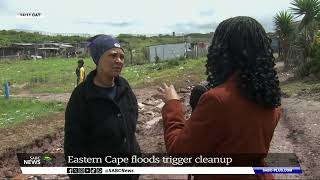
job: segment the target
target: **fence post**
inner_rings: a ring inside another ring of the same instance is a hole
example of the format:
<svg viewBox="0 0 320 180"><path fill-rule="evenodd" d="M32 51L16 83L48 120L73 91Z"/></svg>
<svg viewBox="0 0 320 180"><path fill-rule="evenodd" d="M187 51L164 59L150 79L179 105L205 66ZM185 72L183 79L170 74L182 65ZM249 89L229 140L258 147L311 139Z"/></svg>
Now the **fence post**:
<svg viewBox="0 0 320 180"><path fill-rule="evenodd" d="M10 96L10 88L8 80L7 82L6 80L4 84L5 94L5 98L7 98L7 100Z"/></svg>

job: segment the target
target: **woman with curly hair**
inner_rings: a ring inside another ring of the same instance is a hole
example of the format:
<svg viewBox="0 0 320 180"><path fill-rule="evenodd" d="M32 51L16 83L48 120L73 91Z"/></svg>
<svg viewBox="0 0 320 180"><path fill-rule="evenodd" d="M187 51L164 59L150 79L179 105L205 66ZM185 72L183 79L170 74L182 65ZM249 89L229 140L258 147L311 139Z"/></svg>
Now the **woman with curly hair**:
<svg viewBox="0 0 320 180"><path fill-rule="evenodd" d="M221 153L232 154L251 154L255 156L248 156L235 162L230 166L252 166L256 167L265 166L264 158L267 156L273 134L281 115L281 95L272 51L270 47L270 42L263 27L253 18L240 16L228 19L220 23L216 30L207 56L208 58L206 66L207 72L207 91L202 95L189 120L185 121L180 99L173 86L164 85L158 89L160 95L164 101L165 105L162 110L162 114L164 122L164 135L166 146L168 153L186 153L190 154L199 153L212 153L217 154ZM272 175L262 174L264 175L195 175L195 179L275 179Z"/></svg>

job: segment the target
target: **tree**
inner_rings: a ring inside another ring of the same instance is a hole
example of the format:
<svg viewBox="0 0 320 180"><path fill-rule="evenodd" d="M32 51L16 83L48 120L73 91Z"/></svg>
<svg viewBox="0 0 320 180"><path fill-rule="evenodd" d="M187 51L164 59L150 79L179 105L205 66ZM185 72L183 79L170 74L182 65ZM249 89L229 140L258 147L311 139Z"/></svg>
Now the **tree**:
<svg viewBox="0 0 320 180"><path fill-rule="evenodd" d="M288 52L290 45L290 40L294 32L294 16L286 11L280 11L274 18L273 22L274 22L276 28L276 32L278 36L280 44L279 53L280 58L283 60L284 60L284 64L286 68L288 65Z"/></svg>
<svg viewBox="0 0 320 180"><path fill-rule="evenodd" d="M299 31L303 31L304 37L304 60L306 60L310 55L311 51L311 47L315 40L315 37L318 27L320 8L320 1L318 0L295 0L290 4L294 5L291 8L292 12L298 17L303 16L303 17L298 27Z"/></svg>

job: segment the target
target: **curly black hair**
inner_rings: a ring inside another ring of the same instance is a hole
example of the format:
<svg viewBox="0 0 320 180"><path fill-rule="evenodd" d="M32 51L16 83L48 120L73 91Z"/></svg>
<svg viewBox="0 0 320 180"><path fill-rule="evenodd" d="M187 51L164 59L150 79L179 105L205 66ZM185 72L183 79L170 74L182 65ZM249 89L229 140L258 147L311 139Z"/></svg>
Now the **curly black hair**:
<svg viewBox="0 0 320 180"><path fill-rule="evenodd" d="M273 52L270 46L271 41L268 37L262 25L251 17L239 16L225 20L218 25L208 51L206 69L208 85L207 89L213 88L227 81L230 76L236 73L236 81L242 95L264 107L273 108L277 107L281 105L281 91L279 86L279 82L275 68Z"/></svg>

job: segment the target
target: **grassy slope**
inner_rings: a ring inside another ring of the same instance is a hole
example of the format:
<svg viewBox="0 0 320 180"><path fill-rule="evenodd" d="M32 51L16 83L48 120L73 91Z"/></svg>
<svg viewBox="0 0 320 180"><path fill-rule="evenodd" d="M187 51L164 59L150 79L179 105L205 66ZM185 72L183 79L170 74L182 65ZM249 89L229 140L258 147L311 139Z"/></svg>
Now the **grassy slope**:
<svg viewBox="0 0 320 180"><path fill-rule="evenodd" d="M65 106L61 103L57 102L40 102L35 100L29 99L8 99L0 98L0 128L3 128L12 126L25 121L27 120L36 119L41 116L47 115L51 113L56 112L63 111Z"/></svg>
<svg viewBox="0 0 320 180"><path fill-rule="evenodd" d="M155 85L158 85L163 82L172 83L178 85L183 85L188 80L195 82L203 81L205 77L205 70L204 65L205 59L194 59L192 60L179 61L160 63L162 64L149 64L138 66L127 67L123 72L123 76L127 78L127 79L133 87L137 88Z"/></svg>
<svg viewBox="0 0 320 180"><path fill-rule="evenodd" d="M309 97L313 97L312 99L320 100L319 94L320 96L320 80L315 80L311 81L303 80L299 79L301 80L295 80L282 83L281 84L281 90L290 96L295 95L300 95Z"/></svg>
<svg viewBox="0 0 320 180"><path fill-rule="evenodd" d="M33 93L42 93L47 92L54 93L71 92L75 86L76 77L75 70L77 64L75 59L47 59L49 60L27 61L19 61L6 63L2 62L0 65L0 79L2 84L5 80L9 80L12 84L11 88L12 94L17 93L23 90L29 90ZM149 85L154 85L162 81L175 81L176 77L182 77L177 81L186 80L190 77L194 78L192 80L202 80L204 77L204 59L199 59L197 60L193 60L181 61L177 64L166 62L154 65L155 64L148 64L136 66L131 66L125 67L123 74L134 88ZM85 59L85 66L87 74L96 67L90 59Z"/></svg>
<svg viewBox="0 0 320 180"><path fill-rule="evenodd" d="M58 93L65 92L70 92L75 86L76 80L75 69L77 65L77 59L47 59L45 60L17 61L13 62L9 61L5 62L1 62L0 67L0 79L2 83L5 80L9 80L12 84L12 89L13 93L14 93L20 89L15 87L19 86L25 89L35 93L44 92L54 92ZM85 63L87 71L89 71L95 67L92 61L86 58Z"/></svg>
<svg viewBox="0 0 320 180"><path fill-rule="evenodd" d="M48 92L52 93L71 92L75 86L76 77L74 72L77 64L77 59L46 59L48 60L5 62L0 62L0 77L1 85L5 80L9 80L12 84L11 89L13 93L23 90L20 88L24 86L24 90L30 90L31 92L38 93ZM149 64L125 67L122 74L130 83L134 88L138 88L146 86L155 85L164 82L182 83L187 80L190 80L195 82L200 81L205 79L204 70L205 59L179 61L178 65L177 62L166 62L158 64ZM310 81L296 80L281 84L282 90L290 95L300 93L298 92L305 91L311 92L319 91L320 87L320 81ZM91 59L85 59L85 67L88 74L95 66ZM0 89L4 88L2 84ZM34 82L36 78L38 82Z"/></svg>

